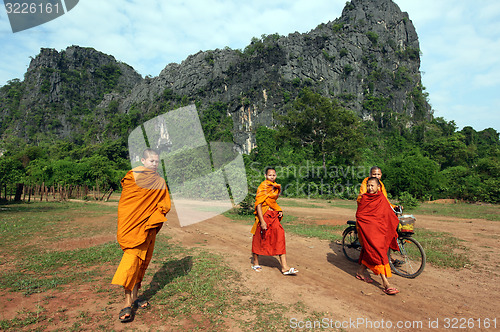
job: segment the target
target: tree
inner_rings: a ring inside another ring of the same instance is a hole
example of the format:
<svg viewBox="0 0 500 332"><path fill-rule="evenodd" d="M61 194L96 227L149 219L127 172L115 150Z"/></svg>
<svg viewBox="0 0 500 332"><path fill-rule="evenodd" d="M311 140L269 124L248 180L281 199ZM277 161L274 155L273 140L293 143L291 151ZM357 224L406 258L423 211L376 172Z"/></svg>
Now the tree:
<svg viewBox="0 0 500 332"><path fill-rule="evenodd" d="M206 109L202 111L201 117L201 121L207 142L218 141L233 142L233 136L231 131L233 124L232 118L227 115L227 104L220 102L212 104Z"/></svg>
<svg viewBox="0 0 500 332"><path fill-rule="evenodd" d="M419 199L428 197L439 187L438 177L439 165L434 161L429 158L424 156L419 151L413 151L408 153L400 155L390 160L384 169L384 173L386 178L387 187L391 193L398 195L406 191Z"/></svg>
<svg viewBox="0 0 500 332"><path fill-rule="evenodd" d="M432 159L436 160L440 164L443 169L448 167L462 165L467 165L472 156L470 155L469 150L464 141L465 139L464 135L460 133L455 133L447 137L442 136L424 145L424 149L428 152Z"/></svg>
<svg viewBox="0 0 500 332"><path fill-rule="evenodd" d="M24 174L22 164L19 160L8 156L0 156L0 185L4 185L11 186L17 183L21 182Z"/></svg>
<svg viewBox="0 0 500 332"><path fill-rule="evenodd" d="M277 151L276 132L275 130L268 128L264 126L259 126L256 131L256 156L256 160L264 165L273 165L276 161L275 155Z"/></svg>
<svg viewBox="0 0 500 332"><path fill-rule="evenodd" d="M279 137L286 141L290 141L293 145L301 147L312 147L314 151L315 157L321 158L324 167L326 167L326 162L327 156L331 156L335 158L337 162L348 164L352 164L360 159L360 149L363 143L363 138L361 132L361 123L358 117L351 111L342 108L336 100L331 100L306 88L300 92L296 100L292 103L291 107L286 114L278 117L281 124L279 128Z"/></svg>

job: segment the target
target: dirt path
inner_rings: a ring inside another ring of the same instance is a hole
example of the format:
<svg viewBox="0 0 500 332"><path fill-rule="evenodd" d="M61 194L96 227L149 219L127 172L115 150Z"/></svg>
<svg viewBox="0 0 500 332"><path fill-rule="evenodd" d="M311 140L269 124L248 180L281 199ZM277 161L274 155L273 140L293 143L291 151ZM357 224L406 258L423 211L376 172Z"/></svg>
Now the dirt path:
<svg viewBox="0 0 500 332"><path fill-rule="evenodd" d="M250 251L251 237L248 226L232 222L223 215L201 223L183 228L176 227L171 221L168 232L175 240L185 246L198 246L202 242L205 249L222 254L231 266L242 273L245 284L258 291L266 291L275 301L288 305L296 305L298 300L322 315L321 319L345 322L346 330L356 330L351 323L356 322L355 327L364 330L370 323L379 324L391 322L394 328L399 321L415 328L401 328L396 330L429 329L429 324L435 324L444 329L448 319L457 319L457 326L469 319L497 318L499 311L496 305L500 292L498 270L499 255L498 224L483 220L462 220L450 218L434 218L423 216L416 216L420 227L438 231L444 230L465 241L465 245L469 247L474 259L489 256L488 261L460 271L427 266L423 274L414 280L395 276L391 280L402 292L396 296L388 296L382 293L378 277L372 285L354 279L357 265L346 260L337 244L327 241L287 234L287 253L289 264L301 270L297 276L287 277L280 274L278 260L273 257L265 257L260 264L264 267L262 274L251 271ZM344 224L345 220L354 218L353 210L340 208L290 208L286 212L299 218L310 218L325 223ZM295 318L299 321L301 317L291 317L291 327L297 326Z"/></svg>
<svg viewBox="0 0 500 332"><path fill-rule="evenodd" d="M180 228L174 210L168 216L169 222L158 236L169 236L175 242L187 248L198 247L222 255L226 263L241 273L241 282L249 289L267 294L272 301L289 306L305 306L309 312L316 311L318 323L330 330L364 331L369 330L413 331L445 331L452 327L474 327L467 330L493 331L492 326L488 329L479 329L479 323L487 319L497 319L496 325L500 327L500 317L498 308L500 260L499 228L498 223L479 219L468 220L445 217L416 216L418 227L436 231L445 231L462 240L469 253L474 265L460 270L437 268L427 264L424 273L415 279L407 279L396 276L392 277L392 283L400 289L401 293L395 296L387 296L381 291L380 278L373 284L367 284L353 278L358 265L347 261L342 253L340 245L330 241L287 234L287 253L289 264L301 270L297 276L284 276L280 273L278 260L274 257L262 257L263 272L257 273L251 270L251 241L250 226L235 222L221 215L200 223ZM132 326L125 326L117 321L115 317L121 306L120 292L98 293L92 291L99 286L85 284L80 287L48 292L26 298L19 294L0 291L0 319L11 319L24 310L31 311L41 304L50 311L54 321L64 321L64 327L71 327L72 320L84 311L101 315L118 331L129 330ZM354 218L354 210L346 208L333 208L329 205L319 206L315 202L315 207L284 207L285 213L294 216L296 220L322 224L345 224L346 220ZM88 238L59 243L61 249L92 246L110 241L114 234L116 215L110 214L94 221L96 227L105 227L106 231L102 234ZM305 322L303 317L289 317L291 327L283 330L311 330L313 322ZM133 330L148 331L148 321L134 321ZM101 274L112 276L115 266L106 266ZM109 279L103 278L101 287L108 289ZM75 225L82 221L74 220Z"/></svg>

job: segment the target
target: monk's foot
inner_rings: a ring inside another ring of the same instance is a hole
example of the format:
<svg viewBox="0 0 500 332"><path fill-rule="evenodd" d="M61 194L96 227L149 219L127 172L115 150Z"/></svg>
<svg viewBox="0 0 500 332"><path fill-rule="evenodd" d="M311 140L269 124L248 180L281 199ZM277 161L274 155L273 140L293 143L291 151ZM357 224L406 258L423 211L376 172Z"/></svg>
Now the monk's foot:
<svg viewBox="0 0 500 332"><path fill-rule="evenodd" d="M292 267L287 270L286 269L282 269L282 274L285 275L294 275L298 273L299 271L296 269Z"/></svg>
<svg viewBox="0 0 500 332"><path fill-rule="evenodd" d="M355 277L356 277L356 279L367 282L368 283L372 283L375 281L367 274L361 274L357 273Z"/></svg>
<svg viewBox="0 0 500 332"><path fill-rule="evenodd" d="M138 299L134 301L133 306L134 309L144 309L148 308L150 304L149 303L147 300L140 300Z"/></svg>
<svg viewBox="0 0 500 332"><path fill-rule="evenodd" d="M129 306L122 309L119 314L119 320L123 323L132 321L134 317L134 312L132 308L132 307Z"/></svg>
<svg viewBox="0 0 500 332"><path fill-rule="evenodd" d="M387 286L383 288L384 293L385 293L389 295L394 295L399 293L400 292L397 288L388 286Z"/></svg>
<svg viewBox="0 0 500 332"><path fill-rule="evenodd" d="M255 272L261 272L262 270L261 266L257 265L253 265L252 268Z"/></svg>

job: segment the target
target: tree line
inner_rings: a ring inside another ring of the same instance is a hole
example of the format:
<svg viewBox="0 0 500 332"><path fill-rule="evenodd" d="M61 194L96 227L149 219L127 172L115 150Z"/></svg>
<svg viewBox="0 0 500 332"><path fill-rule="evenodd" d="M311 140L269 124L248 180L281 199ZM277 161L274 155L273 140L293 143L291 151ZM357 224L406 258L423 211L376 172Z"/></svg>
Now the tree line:
<svg viewBox="0 0 500 332"><path fill-rule="evenodd" d="M359 184L368 174L369 168L374 165L381 167L383 172L383 181L392 197L407 203L444 198L450 198L474 202L500 203L500 148L499 133L491 127L479 132L468 126L459 131L454 121L447 121L439 117L429 120L422 119L409 126L406 117L400 114L385 114L373 121L362 121L353 112L342 107L341 101L327 98L306 88L290 106L285 115L277 115L280 125L275 128L259 127L256 132L256 147L246 159L249 166L247 172L257 179L259 171L266 165L276 165L281 171L281 182L291 196L355 198L358 192Z"/></svg>
<svg viewBox="0 0 500 332"><path fill-rule="evenodd" d="M374 165L381 167L383 172L383 181L392 197L403 202L444 198L495 203L500 203L500 152L499 133L491 128L479 132L468 126L459 131L454 122L437 117L430 121L423 119L408 125L408 117L402 114L375 113L374 121L363 121L353 112L342 106L342 100L328 98L305 88L299 93L298 97L287 104L285 112L274 115L279 125L255 127L256 147L249 155L244 155L249 190L252 194L263 177L262 172L267 165L276 166L278 173L278 181L283 185L285 196L294 197L355 198L362 179L368 175L369 168ZM120 190L120 181L130 167L127 143L127 135L133 128L120 128L119 134L94 144L80 144L68 140L44 141L28 144L18 137L3 138L0 153L0 186L14 193L18 184L54 186L77 185L92 187L98 186L102 190ZM232 141L232 121L227 115L225 103L215 103L202 110L199 106L200 117L207 141ZM124 123L130 125L130 121L120 122L118 118L114 123ZM169 105L169 109L174 109L176 105Z"/></svg>

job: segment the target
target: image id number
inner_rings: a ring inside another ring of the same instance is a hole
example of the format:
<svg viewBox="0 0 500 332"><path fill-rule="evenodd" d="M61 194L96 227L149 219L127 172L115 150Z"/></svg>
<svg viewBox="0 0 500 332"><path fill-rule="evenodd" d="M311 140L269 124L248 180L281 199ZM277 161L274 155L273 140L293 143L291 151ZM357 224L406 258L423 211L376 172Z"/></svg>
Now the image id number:
<svg viewBox="0 0 500 332"><path fill-rule="evenodd" d="M6 2L5 5L7 14L51 14L53 13L58 14L60 9L59 3L54 4L50 3L42 3L38 4L34 3L12 3Z"/></svg>
<svg viewBox="0 0 500 332"><path fill-rule="evenodd" d="M497 327L497 319L483 318L484 319L478 318L445 318L443 327L449 329L467 329L482 328L487 329L491 328L496 329Z"/></svg>

